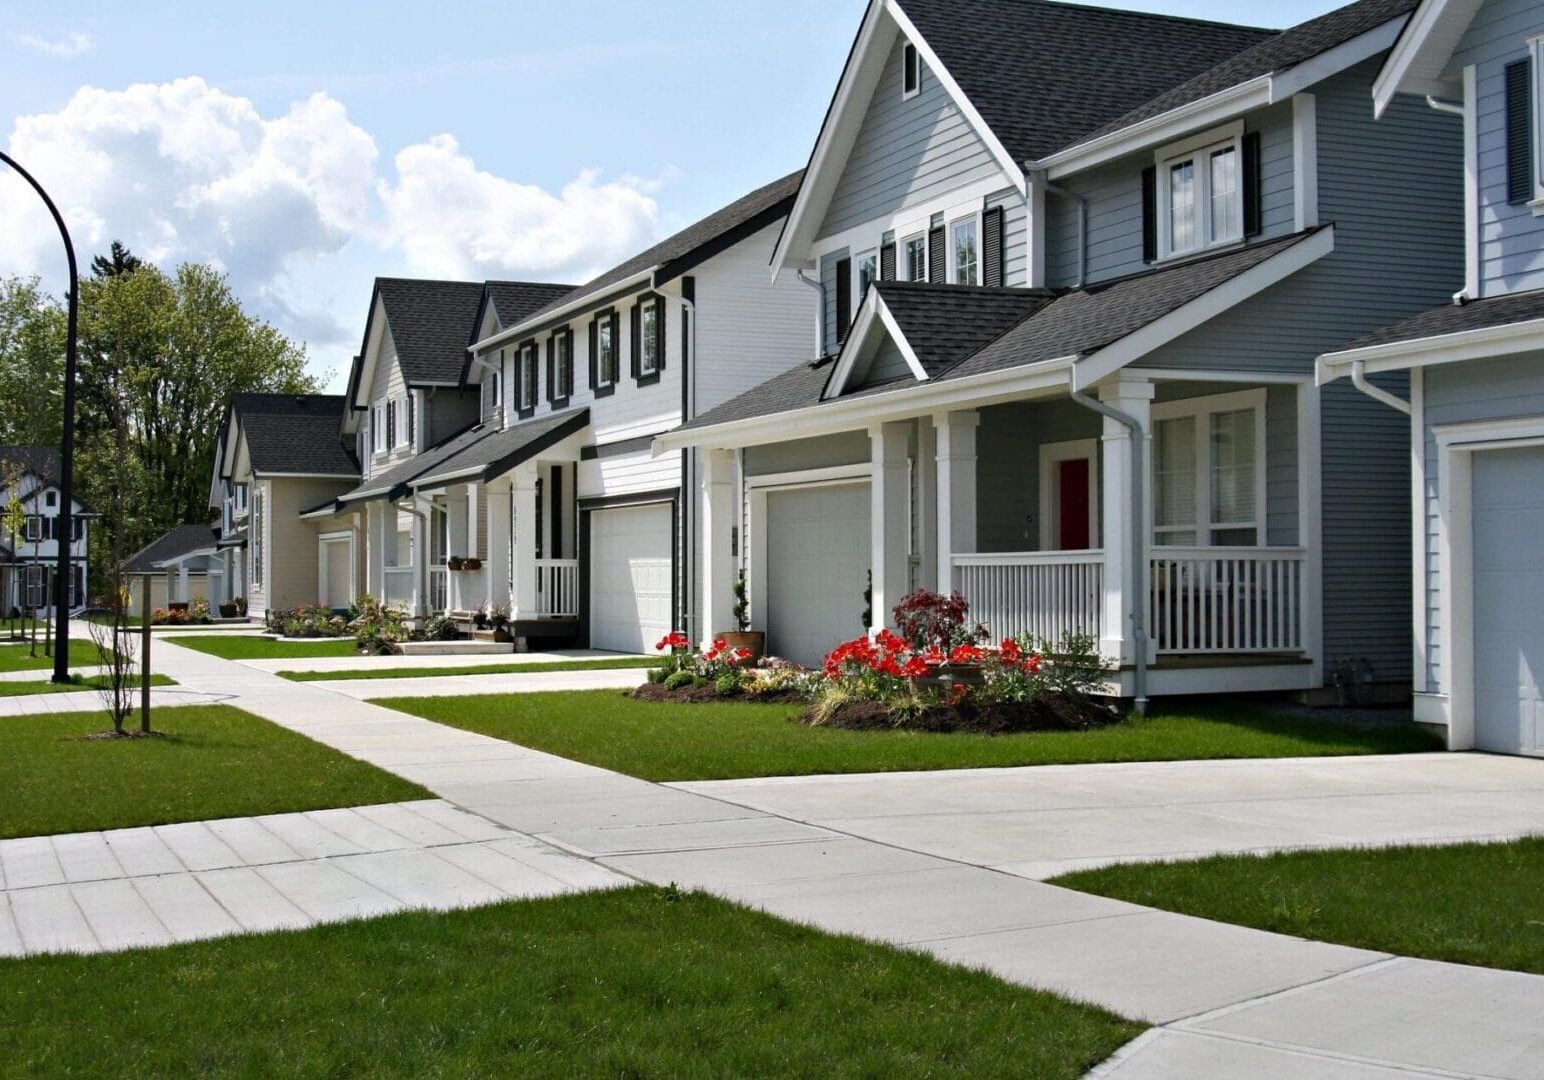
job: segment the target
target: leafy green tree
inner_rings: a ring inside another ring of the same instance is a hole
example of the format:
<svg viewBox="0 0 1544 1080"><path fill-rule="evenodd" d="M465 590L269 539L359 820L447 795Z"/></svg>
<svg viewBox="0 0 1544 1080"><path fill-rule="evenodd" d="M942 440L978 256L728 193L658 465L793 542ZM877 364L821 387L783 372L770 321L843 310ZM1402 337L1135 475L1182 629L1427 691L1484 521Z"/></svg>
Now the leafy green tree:
<svg viewBox="0 0 1544 1080"><path fill-rule="evenodd" d="M60 444L62 429L62 379L66 334L66 316L62 305L42 290L37 278L6 277L0 280L0 444Z"/></svg>

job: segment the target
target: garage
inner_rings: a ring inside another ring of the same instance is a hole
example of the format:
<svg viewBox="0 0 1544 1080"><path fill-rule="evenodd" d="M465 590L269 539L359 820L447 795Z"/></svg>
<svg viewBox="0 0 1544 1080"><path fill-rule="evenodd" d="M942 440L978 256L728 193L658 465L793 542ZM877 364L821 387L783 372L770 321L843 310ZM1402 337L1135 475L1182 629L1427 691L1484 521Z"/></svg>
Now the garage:
<svg viewBox="0 0 1544 1080"><path fill-rule="evenodd" d="M867 482L793 488L769 491L766 496L766 624L769 651L804 665L818 665L834 645L864 634L863 616L870 563L870 494Z"/></svg>
<svg viewBox="0 0 1544 1080"><path fill-rule="evenodd" d="M1472 478L1473 656L1476 748L1496 752L1544 756L1544 568L1544 461L1544 447L1486 450L1474 453Z"/></svg>
<svg viewBox="0 0 1544 1080"><path fill-rule="evenodd" d="M589 630L591 648L628 653L652 653L657 642L672 631L674 518L672 503L657 503L639 506L591 511L589 528L590 576Z"/></svg>

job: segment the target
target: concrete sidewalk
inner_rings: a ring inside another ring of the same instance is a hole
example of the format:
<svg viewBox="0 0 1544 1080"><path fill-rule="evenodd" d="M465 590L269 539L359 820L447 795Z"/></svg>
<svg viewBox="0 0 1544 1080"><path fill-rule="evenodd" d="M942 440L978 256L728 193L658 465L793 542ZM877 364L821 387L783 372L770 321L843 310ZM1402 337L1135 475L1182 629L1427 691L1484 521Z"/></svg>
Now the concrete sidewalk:
<svg viewBox="0 0 1544 1080"><path fill-rule="evenodd" d="M622 874L653 882L699 887L796 921L914 948L1163 1025L1107 1065L1105 1075L1122 1077L1265 1076L1324 1078L1465 1075L1544 1079L1544 978L1393 957L1175 915L1057 888L997 866L1018 864L1026 872L1139 852L1111 850L1110 831L1089 830L1076 802L1089 777L1050 769L996 770L974 797L985 810L975 833L951 809L971 800L971 774L932 773L924 777L821 778L875 785L869 793L838 798L893 808L909 799L917 817L942 823L874 837L861 817L790 801L771 813L769 789L797 793L800 781L733 782L765 788L752 795L700 785L660 786L423 720L172 646L161 651L161 669L191 689L228 693L240 707L413 780L464 809ZM1426 758L1359 761L1255 762L1261 772L1192 771L1177 781L1197 804L1228 803L1282 769L1290 786L1324 769L1322 783L1350 793L1404 761L1428 792L1465 801L1473 829L1534 788L1530 774L1485 757ZM1179 850L1195 845L1193 830L1176 841L1162 835L1177 819L1142 824L1153 808L1135 793L1170 785L1149 766L1078 766L1107 771L1107 790L1131 792L1135 799L1104 807L1144 836L1139 850ZM1056 793L1044 813L1064 815L1044 832L1058 843L1038 848L1010 840L989 851L994 813L1035 813L1038 790ZM1324 836L1336 803L1281 806L1268 837L1252 832L1245 841L1271 847ZM1471 784L1457 763L1467 763L1481 775ZM892 778L911 786L897 794L884 790ZM1503 815L1496 826L1504 834L1514 823Z"/></svg>
<svg viewBox="0 0 1544 1080"><path fill-rule="evenodd" d="M105 712L102 695L97 689L56 693L15 696L0 696L0 717L15 717L61 713ZM198 690L178 685L172 686L151 687L152 708L230 703L230 695L214 691ZM139 701L139 692L136 688L132 697L137 709Z"/></svg>
<svg viewBox="0 0 1544 1080"><path fill-rule="evenodd" d="M507 673L483 675L428 676L394 679L320 680L308 684L319 689L360 700L400 697L439 697L606 689L623 690L642 685L648 675L645 669L600 669L589 671Z"/></svg>
<svg viewBox="0 0 1544 1080"><path fill-rule="evenodd" d="M439 668L468 668L626 659L630 660L639 658L631 655L577 649L491 655L399 656L342 656L244 660L239 663L267 672L315 672L410 669L429 671Z"/></svg>

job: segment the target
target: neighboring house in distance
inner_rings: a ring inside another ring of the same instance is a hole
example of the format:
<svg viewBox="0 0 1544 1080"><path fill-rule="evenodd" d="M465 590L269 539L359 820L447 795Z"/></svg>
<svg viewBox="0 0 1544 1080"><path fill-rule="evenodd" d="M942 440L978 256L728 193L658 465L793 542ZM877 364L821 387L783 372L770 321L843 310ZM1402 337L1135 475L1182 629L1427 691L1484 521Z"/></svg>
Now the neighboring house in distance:
<svg viewBox="0 0 1544 1080"><path fill-rule="evenodd" d="M1411 106L1461 113L1465 159L1452 166L1464 182L1461 268L1452 285L1463 289L1449 302L1361 338L1320 359L1320 381L1408 372L1408 401L1373 390L1394 409L1408 413L1413 506L1414 652L1417 721L1445 728L1449 747L1544 756L1544 327L1544 21L1544 6L1523 0L1424 1L1417 10L1373 85L1375 105L1387 124Z"/></svg>
<svg viewBox="0 0 1544 1080"><path fill-rule="evenodd" d="M174 527L129 558L122 569L129 592L128 613L136 618L167 607L172 603L191 603L195 598L202 597L217 605L226 594L223 577L226 571L225 560L218 545L221 530L216 526L192 524ZM146 609L144 588L148 580L150 588L150 603Z"/></svg>
<svg viewBox="0 0 1544 1080"><path fill-rule="evenodd" d="M244 597L251 617L260 618L269 610L319 603L346 608L363 585L357 554L362 542L349 518L324 515L301 518L302 513L356 485L360 472L352 441L340 435L344 398L334 395L250 394L235 395L220 430L211 482L210 505L219 515L217 545L221 553L222 572L213 579L221 588L207 597L213 604Z"/></svg>
<svg viewBox="0 0 1544 1080"><path fill-rule="evenodd" d="M1458 270L1460 121L1404 99L1375 123L1368 92L1416 0L1365 0L1280 32L1080 6L1003 0L871 0L772 262L777 281L805 275L820 282L825 304L819 340L785 356L784 373L654 441L660 456L691 447L703 452L704 564L713 567L703 605L713 627L728 626L735 573L747 573L754 621L774 652L810 664L840 640L881 627L900 597L916 587L961 591L993 633L1087 631L1118 664L1122 693L1134 695L1142 667L1152 694L1317 689L1362 670L1393 693L1409 686L1404 428L1386 409L1348 387L1316 387L1313 361L1324 348L1442 300Z"/></svg>
<svg viewBox="0 0 1544 1080"><path fill-rule="evenodd" d="M57 449L41 446L0 446L0 510L19 500L27 511L27 521L20 535L0 534L0 618L21 610L42 615L54 602L53 584L59 552L58 516L62 503L60 462ZM87 604L87 563L92 519L97 516L77 499L71 502L74 517L70 550L69 606L73 609Z"/></svg>

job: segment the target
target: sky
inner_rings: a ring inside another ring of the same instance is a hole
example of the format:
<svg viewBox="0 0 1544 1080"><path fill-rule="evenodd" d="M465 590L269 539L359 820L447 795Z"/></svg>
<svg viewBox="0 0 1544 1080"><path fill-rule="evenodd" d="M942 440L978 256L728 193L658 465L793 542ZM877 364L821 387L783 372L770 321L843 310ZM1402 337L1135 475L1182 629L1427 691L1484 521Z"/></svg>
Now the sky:
<svg viewBox="0 0 1544 1080"><path fill-rule="evenodd" d="M524 0L448 4L276 0L256 5L139 2L17 3L0 0L0 142L48 188L66 216L82 266L115 239L162 266L205 260L223 268L243 305L307 347L311 371L329 388L339 390L361 337L374 277L391 275L578 283L738 197L805 164L864 8L864 0L651 0ZM0 177L0 275L38 275L58 295L66 288L62 250L41 202L7 170ZM1114 6L1262 25L1289 25L1339 6L1332 0L1280 0L1270 5L1201 0L1123 0Z"/></svg>

